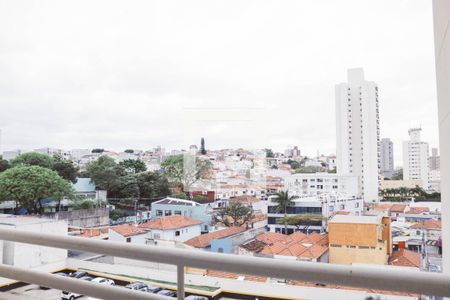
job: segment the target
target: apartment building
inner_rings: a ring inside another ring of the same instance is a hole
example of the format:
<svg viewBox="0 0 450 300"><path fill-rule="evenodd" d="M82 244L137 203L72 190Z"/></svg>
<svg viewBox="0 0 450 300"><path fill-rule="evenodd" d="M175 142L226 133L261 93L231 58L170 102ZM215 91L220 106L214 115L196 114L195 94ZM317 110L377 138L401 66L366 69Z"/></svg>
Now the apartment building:
<svg viewBox="0 0 450 300"><path fill-rule="evenodd" d="M368 202L378 201L378 195L381 163L380 158L379 100L378 95L378 87L375 82L365 81L363 69L348 69L348 82L340 84L336 86L336 122L337 152L337 173L343 175L355 175L359 177L360 191L365 201Z"/></svg>
<svg viewBox="0 0 450 300"><path fill-rule="evenodd" d="M356 197L360 195L358 177L353 175L340 175L333 173L298 173L284 178L284 190L288 190L291 195L300 196L313 196L328 193L340 194L349 197Z"/></svg>
<svg viewBox="0 0 450 300"><path fill-rule="evenodd" d="M335 215L328 223L330 251L329 262L336 264L345 264L350 265L355 263L370 264L374 264L387 265L389 256L392 252L392 247L390 218L379 215L373 216L363 216Z"/></svg>
<svg viewBox="0 0 450 300"><path fill-rule="evenodd" d="M428 164L429 160L429 147L428 143L421 141L421 128L412 128L407 131L411 140L403 142L403 179L406 180L414 179L418 179L422 181L422 187L427 190L429 187L429 168Z"/></svg>
<svg viewBox="0 0 450 300"><path fill-rule="evenodd" d="M390 178L393 176L394 170L394 161L393 142L388 138L383 138L381 141L381 158L380 156L381 162L381 170L383 178Z"/></svg>

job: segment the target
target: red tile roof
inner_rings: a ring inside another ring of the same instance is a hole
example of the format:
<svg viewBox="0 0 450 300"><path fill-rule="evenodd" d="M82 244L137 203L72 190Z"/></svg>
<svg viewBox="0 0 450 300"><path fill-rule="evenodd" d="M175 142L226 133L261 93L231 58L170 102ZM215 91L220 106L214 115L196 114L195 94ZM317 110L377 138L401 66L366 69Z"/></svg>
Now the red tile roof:
<svg viewBox="0 0 450 300"><path fill-rule="evenodd" d="M261 200L253 196L246 195L242 195L240 196L234 197L230 199L232 201L236 201L246 203L251 203L258 202Z"/></svg>
<svg viewBox="0 0 450 300"><path fill-rule="evenodd" d="M398 266L413 267L420 268L421 264L421 261L420 254L406 249L401 249L398 251L393 252L389 260L389 264L391 265Z"/></svg>
<svg viewBox="0 0 450 300"><path fill-rule="evenodd" d="M410 214L421 214L426 213L430 211L428 207L411 207L407 213Z"/></svg>
<svg viewBox="0 0 450 300"><path fill-rule="evenodd" d="M125 237L127 237L142 234L146 231L139 227L134 224L121 224L123 225L119 225L112 227L111 226L111 230Z"/></svg>
<svg viewBox="0 0 450 300"><path fill-rule="evenodd" d="M195 237L185 241L185 244L198 248L203 248L208 247L213 240L228 237L242 232L246 230L245 227L231 227L225 229L212 232Z"/></svg>
<svg viewBox="0 0 450 300"><path fill-rule="evenodd" d="M407 206L403 204L393 204L390 209L391 212L403 213L405 210Z"/></svg>
<svg viewBox="0 0 450 300"><path fill-rule="evenodd" d="M285 239L276 242L268 245L262 249L261 254L272 255L290 256L294 256L303 259L317 259L321 257L328 249L328 235L324 235L316 233L309 235L302 235L298 233L295 233L288 236L284 235Z"/></svg>
<svg viewBox="0 0 450 300"><path fill-rule="evenodd" d="M271 244L276 243L274 242L284 241L286 240L288 236L278 233L270 232L266 232L262 234L261 234L256 237L256 239L270 245Z"/></svg>
<svg viewBox="0 0 450 300"><path fill-rule="evenodd" d="M441 222L440 220L430 219L428 220L422 221L414 224L409 228L413 229L441 229Z"/></svg>
<svg viewBox="0 0 450 300"><path fill-rule="evenodd" d="M179 228L192 226L202 224L202 221L197 220L183 216L177 215L163 217L156 219L154 219L140 225L138 226L143 229L154 229L167 230Z"/></svg>

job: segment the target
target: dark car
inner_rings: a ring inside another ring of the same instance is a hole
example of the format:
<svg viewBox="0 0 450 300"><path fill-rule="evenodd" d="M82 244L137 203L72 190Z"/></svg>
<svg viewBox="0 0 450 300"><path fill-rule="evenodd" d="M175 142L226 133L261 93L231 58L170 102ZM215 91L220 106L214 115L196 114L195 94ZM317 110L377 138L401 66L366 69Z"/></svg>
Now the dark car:
<svg viewBox="0 0 450 300"><path fill-rule="evenodd" d="M162 295L170 297L176 297L176 293L175 291L167 290L162 290L156 293L159 295Z"/></svg>
<svg viewBox="0 0 450 300"><path fill-rule="evenodd" d="M146 289L147 292L156 294L157 293L161 291L163 289L157 286L148 285Z"/></svg>
<svg viewBox="0 0 450 300"><path fill-rule="evenodd" d="M131 283L125 286L125 288L131 289L134 290L145 290L147 287L147 285L141 282L135 282Z"/></svg>
<svg viewBox="0 0 450 300"><path fill-rule="evenodd" d="M78 279L84 277L88 275L87 272L78 271L73 273L72 274L71 272L70 277Z"/></svg>

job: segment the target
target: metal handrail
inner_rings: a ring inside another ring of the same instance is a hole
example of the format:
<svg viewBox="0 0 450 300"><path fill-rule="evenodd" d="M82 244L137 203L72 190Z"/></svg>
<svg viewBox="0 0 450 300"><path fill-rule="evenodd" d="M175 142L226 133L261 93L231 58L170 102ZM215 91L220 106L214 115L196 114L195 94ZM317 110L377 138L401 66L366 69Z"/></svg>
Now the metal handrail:
<svg viewBox="0 0 450 300"><path fill-rule="evenodd" d="M110 241L94 240L78 237L73 237L50 234L36 233L18 230L0 229L0 239L43 246L84 251L119 257L145 261L150 261L174 265L178 266L178 294L180 300L184 298L184 266L245 274L255 275L325 284L335 284L344 286L391 291L450 297L450 276L446 274L431 273L397 268L388 268L381 266L341 265L296 261L215 253L203 251L130 244ZM5 276L0 270L0 276Z"/></svg>

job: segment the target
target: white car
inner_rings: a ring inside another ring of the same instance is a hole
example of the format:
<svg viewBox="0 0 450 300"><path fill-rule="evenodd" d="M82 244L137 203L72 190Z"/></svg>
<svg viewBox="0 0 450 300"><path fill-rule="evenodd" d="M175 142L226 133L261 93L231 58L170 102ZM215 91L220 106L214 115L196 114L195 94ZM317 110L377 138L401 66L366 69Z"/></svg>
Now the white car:
<svg viewBox="0 0 450 300"><path fill-rule="evenodd" d="M98 278L94 278L91 282L103 284L110 285L115 285L115 282L111 279L100 277L96 277Z"/></svg>
<svg viewBox="0 0 450 300"><path fill-rule="evenodd" d="M66 300L74 300L74 299L79 297L83 295L79 294L66 291L63 291L61 295L61 299ZM78 280L93 281L91 277L87 276L81 278Z"/></svg>

